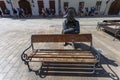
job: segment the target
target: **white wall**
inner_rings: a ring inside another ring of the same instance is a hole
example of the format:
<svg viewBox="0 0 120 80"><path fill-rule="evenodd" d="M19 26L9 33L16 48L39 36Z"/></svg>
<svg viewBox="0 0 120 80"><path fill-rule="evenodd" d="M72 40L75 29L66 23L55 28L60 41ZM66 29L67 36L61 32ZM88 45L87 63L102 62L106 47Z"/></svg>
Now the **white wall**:
<svg viewBox="0 0 120 80"><path fill-rule="evenodd" d="M63 13L64 9L63 7L64 7L64 2L68 2L69 7L74 7L78 13L79 2L84 2L84 8L86 7L88 7L89 9L90 10L91 7L95 7L96 6L96 3L97 1L102 1L101 8L100 8L100 12L103 12L105 10L106 2L107 0L61 0L61 9ZM110 6L110 2L109 2L108 6ZM109 7L106 8L109 9ZM108 12L107 10L106 12ZM112 0L111 0L112 1ZM84 9L85 10L85 9Z"/></svg>
<svg viewBox="0 0 120 80"><path fill-rule="evenodd" d="M49 0L43 0L44 8L49 8Z"/></svg>
<svg viewBox="0 0 120 80"><path fill-rule="evenodd" d="M59 15L59 1L57 0L55 0L55 7L56 15Z"/></svg>

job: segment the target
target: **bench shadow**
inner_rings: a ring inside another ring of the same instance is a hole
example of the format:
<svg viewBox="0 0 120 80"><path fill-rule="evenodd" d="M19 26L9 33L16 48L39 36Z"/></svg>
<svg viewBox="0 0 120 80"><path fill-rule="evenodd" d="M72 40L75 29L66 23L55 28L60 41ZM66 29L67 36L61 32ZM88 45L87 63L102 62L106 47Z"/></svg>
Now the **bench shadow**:
<svg viewBox="0 0 120 80"><path fill-rule="evenodd" d="M93 71L91 70L91 66L85 66L87 65L81 66L81 64L77 63L53 63L54 62L50 63L46 62L48 63L42 63L42 65L40 69L38 69L40 70L36 72L36 75L38 75L42 78L45 78L47 76L68 76L77 77L75 76L82 77L104 77L111 78L113 80L119 80L119 78L117 74L112 69L109 65L115 66L115 67L119 66L114 62L116 61L109 59L103 55L101 54L100 54L101 56L100 60L101 59L99 63L96 67L96 72L92 74L91 73L87 73ZM75 49L86 50L90 49L91 48L87 45L82 43L74 43L74 45ZM106 65L109 69L111 72L112 73L107 72L102 65ZM95 56L97 50L96 49L92 47L91 50ZM80 73L84 71L86 73ZM82 68L89 68L84 70L85 69Z"/></svg>

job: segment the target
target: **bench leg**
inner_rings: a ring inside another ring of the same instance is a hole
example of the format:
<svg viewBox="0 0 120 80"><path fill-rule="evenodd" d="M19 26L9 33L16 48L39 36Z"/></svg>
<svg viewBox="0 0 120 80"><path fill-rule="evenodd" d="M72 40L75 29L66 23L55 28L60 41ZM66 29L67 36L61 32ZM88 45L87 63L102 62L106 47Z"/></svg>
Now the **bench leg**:
<svg viewBox="0 0 120 80"><path fill-rule="evenodd" d="M114 37L113 41L115 41L116 37L117 39L118 31L116 31Z"/></svg>
<svg viewBox="0 0 120 80"><path fill-rule="evenodd" d="M41 68L44 66L44 62L43 62L39 71L39 75L41 78L45 78L46 76L43 69Z"/></svg>
<svg viewBox="0 0 120 80"><path fill-rule="evenodd" d="M96 28L98 30L100 30L100 26L98 24Z"/></svg>
<svg viewBox="0 0 120 80"><path fill-rule="evenodd" d="M96 66L94 64L93 68L93 72L94 74L96 70Z"/></svg>
<svg viewBox="0 0 120 80"><path fill-rule="evenodd" d="M29 71L33 71L32 70L30 67L29 62L26 62L26 64L28 67Z"/></svg>

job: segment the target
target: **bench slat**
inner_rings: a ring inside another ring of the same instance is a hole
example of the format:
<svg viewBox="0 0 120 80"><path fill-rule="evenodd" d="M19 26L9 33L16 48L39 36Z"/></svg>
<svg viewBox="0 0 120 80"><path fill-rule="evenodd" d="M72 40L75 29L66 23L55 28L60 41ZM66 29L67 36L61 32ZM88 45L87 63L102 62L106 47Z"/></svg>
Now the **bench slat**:
<svg viewBox="0 0 120 80"><path fill-rule="evenodd" d="M60 62L73 63L90 63L94 64L98 62L97 61L96 59L79 59L75 58L77 59L72 58L74 59L68 58L42 58L38 60L32 60L29 62Z"/></svg>
<svg viewBox="0 0 120 80"><path fill-rule="evenodd" d="M32 43L39 42L91 42L92 40L92 35L90 34L47 34L45 35L32 35L31 40Z"/></svg>
<svg viewBox="0 0 120 80"><path fill-rule="evenodd" d="M64 52L66 53L39 53L31 54L28 56L40 55L74 55L87 56L92 56L94 54L90 53L68 53Z"/></svg>
<svg viewBox="0 0 120 80"><path fill-rule="evenodd" d="M56 53L91 53L91 51L78 50L69 50L65 49L67 50L61 49L45 49L41 50L35 50L35 52L40 53L53 53L51 52Z"/></svg>
<svg viewBox="0 0 120 80"><path fill-rule="evenodd" d="M94 59L95 57L91 55L83 55L85 54L81 55L73 55L74 53L72 55L68 54L67 55L65 54L46 54L48 55L40 54L34 54L27 57L31 58L83 58L90 59Z"/></svg>

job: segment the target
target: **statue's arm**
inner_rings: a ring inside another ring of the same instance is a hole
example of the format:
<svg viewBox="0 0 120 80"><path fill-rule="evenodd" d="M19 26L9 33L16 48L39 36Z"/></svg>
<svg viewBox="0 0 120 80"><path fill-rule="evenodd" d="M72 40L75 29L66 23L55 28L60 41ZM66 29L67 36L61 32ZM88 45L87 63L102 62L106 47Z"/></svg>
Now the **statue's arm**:
<svg viewBox="0 0 120 80"><path fill-rule="evenodd" d="M65 34L69 33L74 32L74 28L70 28L66 25L65 20L63 24L63 29L62 33Z"/></svg>

